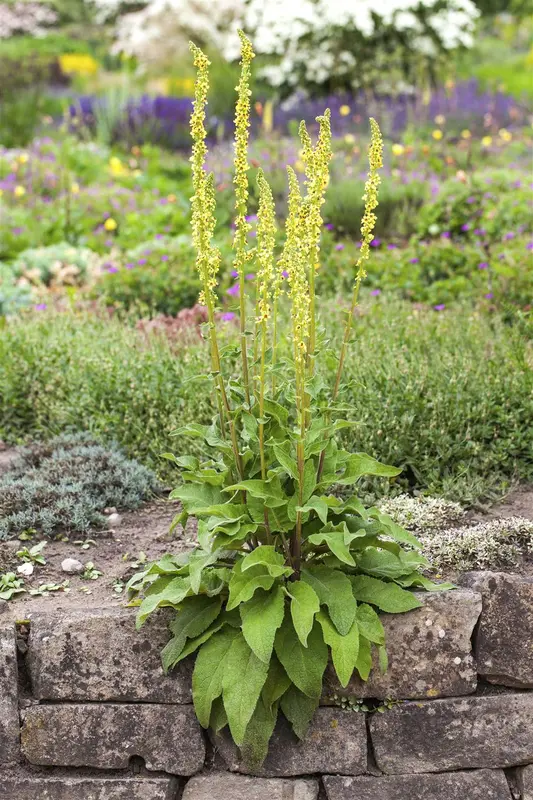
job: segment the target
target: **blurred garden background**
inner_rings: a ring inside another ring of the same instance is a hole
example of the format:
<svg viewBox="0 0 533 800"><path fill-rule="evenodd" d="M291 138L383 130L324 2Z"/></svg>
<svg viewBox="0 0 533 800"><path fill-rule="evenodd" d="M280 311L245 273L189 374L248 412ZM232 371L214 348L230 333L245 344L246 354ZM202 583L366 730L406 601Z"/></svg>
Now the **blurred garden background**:
<svg viewBox="0 0 533 800"><path fill-rule="evenodd" d="M377 2L334 0L93 0L0 0L0 439L11 445L86 430L102 442L117 441L129 454L167 479L172 465L160 457L169 447L169 433L181 423L210 421L213 401L199 377L207 362L189 226L191 193L189 120L194 81L188 39L207 49L213 65L208 125L217 196L217 244L229 253L234 215L232 142L239 26L249 32L255 47L249 214L254 223L257 168L265 169L281 215L286 207L286 163L304 174L296 129L301 118L316 133L315 116L331 108L335 153L325 206L322 263L316 287L330 348L338 346L359 248L369 115L377 119L385 137L385 164L376 232L347 368L352 383L353 425L345 434L348 449L364 450L404 471L388 492L426 492L476 506L500 497L515 483L533 481L532 427L533 177L533 22L529 2L489 0L392 0ZM235 338L234 314L238 293L229 258L224 265L218 322L229 346Z"/></svg>

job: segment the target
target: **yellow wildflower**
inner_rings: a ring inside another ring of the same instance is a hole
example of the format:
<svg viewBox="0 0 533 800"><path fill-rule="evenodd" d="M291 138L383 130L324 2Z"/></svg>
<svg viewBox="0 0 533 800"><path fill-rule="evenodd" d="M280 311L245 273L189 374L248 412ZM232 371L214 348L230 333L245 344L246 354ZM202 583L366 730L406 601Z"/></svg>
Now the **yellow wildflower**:
<svg viewBox="0 0 533 800"><path fill-rule="evenodd" d="M246 220L249 191L248 186L248 175L249 165L247 155L250 120L250 89L251 63L255 55L250 42L243 32L239 30L239 35L241 42L241 71L237 89L237 98L235 118L235 151L234 164L235 168L234 183L236 200L235 205L236 211L234 245L234 268L242 279L246 260L246 239L251 227Z"/></svg>
<svg viewBox="0 0 533 800"><path fill-rule="evenodd" d="M434 119L435 124L439 126L443 126L445 124L446 120L445 116L441 114L438 114Z"/></svg>
<svg viewBox="0 0 533 800"><path fill-rule="evenodd" d="M288 273L289 295L291 302L291 316L293 327L294 352L297 364L301 367L305 359L310 320L309 288L307 278L305 260L301 235L303 202L297 177L293 169L289 165L287 169L289 184L288 213L286 224L286 240L279 266Z"/></svg>
<svg viewBox="0 0 533 800"><path fill-rule="evenodd" d="M461 133L461 138L462 138L466 140L470 139L472 135L470 131L468 129L464 129Z"/></svg>
<svg viewBox="0 0 533 800"><path fill-rule="evenodd" d="M499 135L504 142L510 142L512 139L512 133L507 130L507 129L503 128L499 130Z"/></svg>
<svg viewBox="0 0 533 800"><path fill-rule="evenodd" d="M15 197L21 197L25 195L26 194L26 190L23 186L19 185L17 185L14 190L14 193Z"/></svg>
<svg viewBox="0 0 533 800"><path fill-rule="evenodd" d="M404 154L405 150L404 146L401 144L397 143L392 145L392 153L396 156L400 156Z"/></svg>
<svg viewBox="0 0 533 800"><path fill-rule="evenodd" d="M78 194L80 190L79 184L75 182L71 184L71 193L74 194Z"/></svg>
<svg viewBox="0 0 533 800"><path fill-rule="evenodd" d="M121 159L116 156L112 156L109 161L109 172L114 176L118 176L123 175L128 173L128 168L122 163Z"/></svg>
<svg viewBox="0 0 533 800"><path fill-rule="evenodd" d="M347 116L350 114L351 110L349 106L344 104L345 105L340 106L339 111L340 115L343 116Z"/></svg>
<svg viewBox="0 0 533 800"><path fill-rule="evenodd" d="M443 138L443 134L442 130L438 129L434 129L432 133L432 137L437 141L441 140Z"/></svg>
<svg viewBox="0 0 533 800"><path fill-rule="evenodd" d="M99 69L99 64L91 55L75 53L71 54L60 54L58 58L61 69L64 74L75 74L91 76L97 73Z"/></svg>
<svg viewBox="0 0 533 800"><path fill-rule="evenodd" d="M106 219L104 223L104 227L106 231L111 232L117 229L118 226L116 221L112 218L111 217L107 219Z"/></svg>
<svg viewBox="0 0 533 800"><path fill-rule="evenodd" d="M378 191L381 180L378 170L383 166L382 156L383 152L383 141L379 127L375 119L371 117L371 140L369 150L369 171L366 183L363 198L365 202L365 208L361 228L362 242L359 259L356 264L358 271L357 278L360 282L365 275L363 265L369 256L369 246L373 238L373 231L377 218L374 211L378 204Z"/></svg>
<svg viewBox="0 0 533 800"><path fill-rule="evenodd" d="M20 164L24 164L28 162L29 158L28 154L27 153L23 153L18 156L18 161Z"/></svg>
<svg viewBox="0 0 533 800"><path fill-rule="evenodd" d="M481 143L483 147L490 147L493 141L491 136L487 135L483 137L482 136Z"/></svg>

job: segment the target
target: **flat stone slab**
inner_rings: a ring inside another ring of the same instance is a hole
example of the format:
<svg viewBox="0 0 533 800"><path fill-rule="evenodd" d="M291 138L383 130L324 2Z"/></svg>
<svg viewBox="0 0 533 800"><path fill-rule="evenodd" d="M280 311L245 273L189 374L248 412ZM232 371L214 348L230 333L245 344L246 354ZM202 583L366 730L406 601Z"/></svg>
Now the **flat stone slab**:
<svg viewBox="0 0 533 800"><path fill-rule="evenodd" d="M177 781L170 778L129 777L125 778L106 777L76 778L78 777L31 776L15 775L10 778L0 774L0 797L13 800L175 800L177 789Z"/></svg>
<svg viewBox="0 0 533 800"><path fill-rule="evenodd" d="M130 759L134 756L144 758L146 769L154 771L160 770L177 775L193 775L202 768L205 757L205 742L192 706L180 706L135 704L127 705L70 704L34 706L28 709L24 716L21 740L23 753L31 764L49 766L93 767L100 769L123 769L128 767Z"/></svg>
<svg viewBox="0 0 533 800"><path fill-rule="evenodd" d="M9 625L0 629L0 764L8 764L17 761L20 757L19 730L17 656L15 630L15 625Z"/></svg>
<svg viewBox="0 0 533 800"><path fill-rule="evenodd" d="M221 773L197 776L188 781L181 800L317 800L318 794L318 782L314 780L293 780L253 778Z"/></svg>
<svg viewBox="0 0 533 800"><path fill-rule="evenodd" d="M533 763L533 693L505 693L496 695L454 699L443 699L427 702L408 701L370 719L369 727L378 769L387 774L426 773L466 769L497 769Z"/></svg>
<svg viewBox="0 0 533 800"><path fill-rule="evenodd" d="M280 719L270 743L268 756L260 769L254 769L241 758L238 748L233 744L227 727L217 735L210 734L218 756L222 759L228 769L232 771L268 777L283 776L293 776L317 773L341 773L347 775L359 775L367 771L367 734L364 714L335 708L319 708L309 728L306 738L301 741L295 736L285 719Z"/></svg>
<svg viewBox="0 0 533 800"><path fill-rule="evenodd" d="M484 572L470 572L461 577L461 582L482 594L483 609L474 645L479 673L488 681L496 684L519 688L533 688L533 579L504 573Z"/></svg>
<svg viewBox="0 0 533 800"><path fill-rule="evenodd" d="M467 695L476 691L477 677L471 643L472 633L481 612L481 597L479 593L468 590L455 590L446 592L416 593L424 606L404 614L383 614L381 618L385 629L389 667L385 675L380 672L376 650L374 648L374 666L368 681L364 682L355 674L347 688L342 688L338 683L332 668L328 669L325 693L331 695L378 698L417 699Z"/></svg>
<svg viewBox="0 0 533 800"><path fill-rule="evenodd" d="M403 775L391 777L360 777L326 776L323 780L328 800L511 800L511 793L503 771L497 770L476 770L469 772L444 773L436 775Z"/></svg>
<svg viewBox="0 0 533 800"><path fill-rule="evenodd" d="M521 785L521 800L533 800L533 766L522 768L520 777Z"/></svg>
<svg viewBox="0 0 533 800"><path fill-rule="evenodd" d="M34 695L37 699L60 700L183 703L191 703L191 662L182 662L170 676L165 676L161 663L161 650L170 638L164 615L150 620L140 631L135 631L135 614L131 609L102 608L73 612L35 614L31 620L28 660Z"/></svg>

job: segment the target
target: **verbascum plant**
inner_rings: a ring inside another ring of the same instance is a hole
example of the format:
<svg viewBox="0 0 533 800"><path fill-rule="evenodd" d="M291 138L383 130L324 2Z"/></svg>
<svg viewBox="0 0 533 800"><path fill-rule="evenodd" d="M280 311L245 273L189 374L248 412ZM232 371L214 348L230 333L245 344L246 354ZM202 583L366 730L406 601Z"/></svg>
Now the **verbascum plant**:
<svg viewBox="0 0 533 800"><path fill-rule="evenodd" d="M128 588L139 606L138 625L161 606L176 610L170 625L171 638L161 654L166 671L194 653L193 695L196 714L202 726L219 732L226 727L251 767L263 762L279 715L284 714L298 737L303 738L322 694L324 673L330 659L341 687L347 686L354 672L366 681L372 668L372 648L377 646L381 668L386 669L385 633L378 612L403 613L420 605L413 588L444 589L450 585L431 583L420 571L428 566L416 538L377 508L365 508L355 491L344 500L332 494L332 488L355 486L364 475L392 478L400 472L364 453L349 453L339 447L335 434L349 423L342 419L342 370L375 222L383 141L377 123L371 119L371 138L360 256L335 383L328 392L317 366L322 351L316 323L315 278L319 275L321 218L331 156L329 112L318 118L320 135L314 146L304 126L300 127L306 180L302 188L294 171L288 166L288 214L283 245L278 252L274 200L265 174L258 172L259 201L256 248L247 244L248 156L251 44L241 33L242 55L236 114L235 169L236 210L233 265L239 274L241 378L235 381L235 347L219 347L216 323L216 287L221 255L213 243L215 200L213 178L205 171L206 137L204 123L208 89L208 58L191 44L198 75L191 124L193 141L192 170L193 176L192 229L207 316L213 382L219 407L211 425L190 424L174 433L201 439L212 453L208 460L166 454L181 470L182 484L170 494L183 505L173 524L185 523L190 515L197 519L198 545L188 554L168 555L133 577ZM256 273L255 307L249 310L244 296L244 270L251 261ZM286 293L289 314L277 314ZM287 331L280 330L280 320L288 320Z"/></svg>

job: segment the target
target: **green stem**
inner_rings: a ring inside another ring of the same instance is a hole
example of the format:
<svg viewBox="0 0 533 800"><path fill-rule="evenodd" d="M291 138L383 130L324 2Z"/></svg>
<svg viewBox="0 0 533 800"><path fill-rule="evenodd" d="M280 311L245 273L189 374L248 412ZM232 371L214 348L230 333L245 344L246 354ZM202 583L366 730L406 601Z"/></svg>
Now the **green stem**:
<svg viewBox="0 0 533 800"><path fill-rule="evenodd" d="M265 453L264 448L264 425L263 421L264 417L265 378L265 366L266 352L267 330L266 322L264 319L261 324L261 358L259 388L259 444L261 471L262 480L266 481L267 474ZM265 506L264 513L264 518L267 543L271 544L271 537L268 510Z"/></svg>

